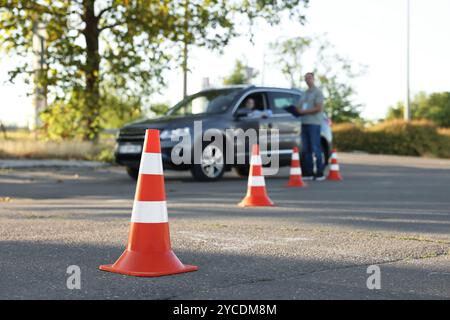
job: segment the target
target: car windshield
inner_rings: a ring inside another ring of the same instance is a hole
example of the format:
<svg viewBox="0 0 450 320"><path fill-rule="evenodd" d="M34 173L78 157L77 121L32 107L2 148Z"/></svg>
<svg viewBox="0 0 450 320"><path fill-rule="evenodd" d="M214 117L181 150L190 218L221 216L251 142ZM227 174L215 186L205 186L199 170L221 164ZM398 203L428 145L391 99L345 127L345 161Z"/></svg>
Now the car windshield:
<svg viewBox="0 0 450 320"><path fill-rule="evenodd" d="M200 93L186 98L179 103L167 113L172 116L182 116L202 114L213 114L222 113L226 111L229 107L231 103L241 89L233 89L229 89L213 90Z"/></svg>

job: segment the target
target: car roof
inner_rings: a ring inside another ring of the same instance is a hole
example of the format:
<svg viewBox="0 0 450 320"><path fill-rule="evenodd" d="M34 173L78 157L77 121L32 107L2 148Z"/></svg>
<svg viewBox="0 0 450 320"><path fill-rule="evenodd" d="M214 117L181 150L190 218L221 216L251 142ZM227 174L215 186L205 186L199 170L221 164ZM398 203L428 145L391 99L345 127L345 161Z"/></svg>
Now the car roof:
<svg viewBox="0 0 450 320"><path fill-rule="evenodd" d="M254 86L254 88L259 89L275 90L288 91L292 91L303 92L299 89L295 88L289 88L277 87L261 86Z"/></svg>
<svg viewBox="0 0 450 320"><path fill-rule="evenodd" d="M210 87L203 89L200 91L198 92L203 92L219 90L234 89L246 89L250 87L254 87L251 85L223 85L225 86L214 87Z"/></svg>
<svg viewBox="0 0 450 320"><path fill-rule="evenodd" d="M241 89L245 91L252 90L272 90L289 91L293 91L297 93L302 93L302 90L295 88L287 88L275 87L265 86L245 85L232 85L230 86L211 87L202 90L199 92L204 92L217 90L234 89Z"/></svg>

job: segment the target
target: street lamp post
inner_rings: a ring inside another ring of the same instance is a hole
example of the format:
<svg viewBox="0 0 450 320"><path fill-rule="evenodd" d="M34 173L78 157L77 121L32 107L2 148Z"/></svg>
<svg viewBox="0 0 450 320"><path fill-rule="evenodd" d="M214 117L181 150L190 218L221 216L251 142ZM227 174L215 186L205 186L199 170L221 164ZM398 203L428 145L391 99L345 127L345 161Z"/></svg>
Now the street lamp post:
<svg viewBox="0 0 450 320"><path fill-rule="evenodd" d="M189 40L189 34L188 36L189 30L189 21L190 17L189 14L189 10L190 0L185 0L184 7L185 10L184 15L184 35L183 42L184 40L183 49L183 60L182 64L183 78L183 98L187 97L188 68Z"/></svg>
<svg viewBox="0 0 450 320"><path fill-rule="evenodd" d="M407 63L406 70L406 100L404 114L404 120L406 121L410 121L411 119L411 109L410 88L410 9L411 5L410 4L410 0L407 0L407 28L406 59L406 65Z"/></svg>

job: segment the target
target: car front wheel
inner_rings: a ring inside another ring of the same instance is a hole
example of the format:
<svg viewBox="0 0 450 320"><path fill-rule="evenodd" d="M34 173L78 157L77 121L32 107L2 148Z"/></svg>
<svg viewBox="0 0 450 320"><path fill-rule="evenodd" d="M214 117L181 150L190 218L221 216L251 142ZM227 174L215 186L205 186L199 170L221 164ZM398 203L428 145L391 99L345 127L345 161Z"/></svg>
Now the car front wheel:
<svg viewBox="0 0 450 320"><path fill-rule="evenodd" d="M221 179L226 169L224 158L224 154L221 148L214 145L209 145L203 148L202 157L199 164L193 164L191 171L194 178L199 181L216 181Z"/></svg>

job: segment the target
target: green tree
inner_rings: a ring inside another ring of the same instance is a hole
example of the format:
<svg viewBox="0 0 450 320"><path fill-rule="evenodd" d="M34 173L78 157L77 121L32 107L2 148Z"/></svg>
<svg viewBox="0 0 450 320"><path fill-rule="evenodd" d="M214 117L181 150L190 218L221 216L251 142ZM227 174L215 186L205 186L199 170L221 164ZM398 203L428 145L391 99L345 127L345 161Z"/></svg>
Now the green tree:
<svg viewBox="0 0 450 320"><path fill-rule="evenodd" d="M102 95L100 101L101 108L100 111L100 124L102 128L111 129L116 129L121 127L125 124L143 117L142 105L140 97L127 97L119 94L113 91L111 91Z"/></svg>
<svg viewBox="0 0 450 320"><path fill-rule="evenodd" d="M244 64L241 60L236 60L235 65L230 75L226 77L223 81L225 85L235 85L246 84L250 83L251 80L257 76L257 73L251 68L250 68Z"/></svg>
<svg viewBox="0 0 450 320"><path fill-rule="evenodd" d="M0 0L0 41L2 48L10 54L24 56L29 55L32 49L33 28L38 24L44 25L47 33L45 70L41 72L37 81L42 87L47 88L52 107L58 105L77 109L70 112L75 118L79 133L83 139L96 139L101 128L101 96L113 89L116 94L126 97L147 96L159 89L163 84L163 71L170 67L171 40L176 43L184 42L186 47L190 45L205 46L209 48L221 48L228 43L231 38L239 34L238 26L243 22L254 23L259 17L273 24L280 23L280 12L289 11L290 17L303 23L302 6L308 0L286 0L282 1L256 0L231 1L225 0L189 0L182 1L152 0ZM26 63L11 71L11 81L18 75L34 73L30 65ZM187 62L183 67L187 71Z"/></svg>
<svg viewBox="0 0 450 320"><path fill-rule="evenodd" d="M301 37L295 37L287 40L275 42L270 44L270 48L276 53L276 64L281 66L281 72L290 80L291 87L296 88L302 88L304 71L303 69L304 57L307 52L311 49L312 39Z"/></svg>
<svg viewBox="0 0 450 320"><path fill-rule="evenodd" d="M165 103L155 103L151 105L150 106L150 110L154 115L159 116L165 115L169 110L170 108L169 104Z"/></svg>
<svg viewBox="0 0 450 320"><path fill-rule="evenodd" d="M403 102L399 102L394 106L389 107L389 108L386 115L386 120L402 119L404 116L404 104Z"/></svg>
<svg viewBox="0 0 450 320"><path fill-rule="evenodd" d="M85 133L85 131L82 125L84 121L82 111L84 107L79 105L84 103L84 99L79 92L71 92L69 100L58 100L52 103L52 105L41 113L40 116L44 124L43 128L47 137L53 140L82 138ZM113 91L102 93L99 103L100 107L98 120L101 128L112 129L120 128L124 124L142 117L141 99L134 97L126 97L119 95Z"/></svg>
<svg viewBox="0 0 450 320"><path fill-rule="evenodd" d="M101 127L100 114L102 106L100 102L102 93L114 89L121 95L129 97L153 92L162 81L161 72L169 58L161 44L163 37L168 34L175 19L168 10L166 2L154 1L125 1L109 0L105 1L85 0L80 1L18 0L0 0L0 41L7 52L11 54L26 56L32 51L33 28L38 23L44 25L47 33L45 70L38 81L43 86L48 87L50 98L58 105L64 104L77 109L69 113L74 115L81 135L83 139L96 139ZM31 64L24 64L11 71L11 81L19 74L32 74ZM102 83L108 83L108 88L102 87Z"/></svg>
<svg viewBox="0 0 450 320"><path fill-rule="evenodd" d="M320 85L324 91L327 98L325 106L328 115L332 120L333 122L342 123L356 121L361 121L360 112L361 105L353 102L354 90L351 85L339 81L336 76L331 76L327 77L322 75L319 78Z"/></svg>
<svg viewBox="0 0 450 320"><path fill-rule="evenodd" d="M450 127L450 92L433 93L428 95L424 92L420 92L415 95L411 102L411 113L413 119L424 119L432 121L437 125L443 127ZM404 102L398 102L396 105L389 108L386 117L388 120L393 119L399 119L403 118L404 112Z"/></svg>
<svg viewBox="0 0 450 320"><path fill-rule="evenodd" d="M247 34L252 38L253 34L254 22L261 19L272 25L276 25L281 21L281 17L280 13L288 11L290 19L303 23L305 19L303 11L309 0L285 0L281 1L265 0L245 0L241 1L219 0L182 0L180 7L183 14L178 25L179 29L174 39L180 48L181 54L177 55L179 57L184 79L184 86L183 90L185 95L187 88L188 58L190 47L196 46L203 47L221 52L231 39L242 34ZM250 24L250 30L246 27Z"/></svg>
<svg viewBox="0 0 450 320"><path fill-rule="evenodd" d="M332 44L322 37L317 37L314 39L307 37L297 37L285 40L281 40L271 44L271 47L275 54L275 64L280 67L282 72L290 82L292 87L302 88L305 89L304 78L304 74L311 71L315 73L318 84L322 89L326 98L325 109L331 119L336 123L362 120L360 116L362 105L354 102L354 97L355 91L352 85L351 81L362 74L362 71L357 71L352 62L336 53L336 51ZM305 70L306 61L312 57L316 57L313 60L314 69L310 70Z"/></svg>

